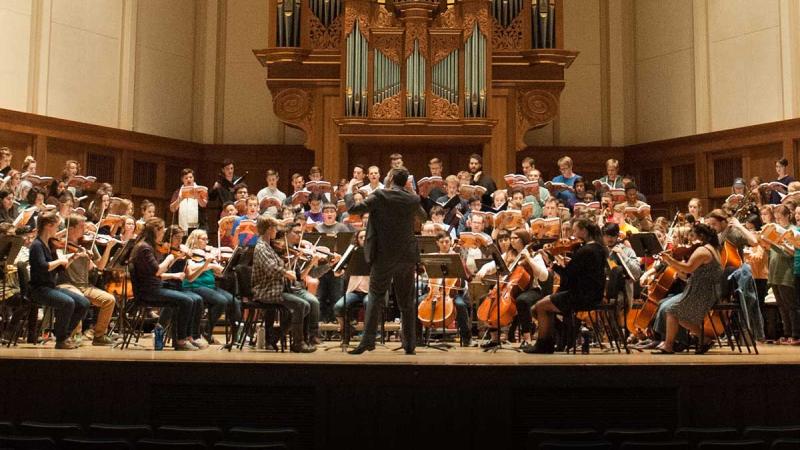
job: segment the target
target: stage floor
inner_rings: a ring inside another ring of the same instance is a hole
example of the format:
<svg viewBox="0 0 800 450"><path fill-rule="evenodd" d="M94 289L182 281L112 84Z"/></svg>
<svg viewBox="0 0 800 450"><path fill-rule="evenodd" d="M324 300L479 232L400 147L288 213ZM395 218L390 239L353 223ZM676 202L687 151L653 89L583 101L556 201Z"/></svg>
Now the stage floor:
<svg viewBox="0 0 800 450"><path fill-rule="evenodd" d="M342 352L337 341L323 342L316 352L309 354L284 353L246 348L242 351L235 349L229 352L216 345L211 345L208 349L188 352L179 352L168 349L153 352L151 339L141 339L141 347L124 350L87 345L75 350L55 350L53 341L43 345L21 344L13 348L0 347L0 359L12 360L17 359L79 360L96 361L133 361L238 364L289 364L380 365L469 366L504 366L581 365L604 366L631 365L643 366L676 365L800 365L800 347L769 345L759 345L759 355L748 354L743 346L743 353L725 348L714 347L707 355L696 355L689 353L670 355L654 355L647 351L640 352L633 350L628 354L592 348L589 355L557 353L552 355L533 355L507 350L492 353L483 351L477 347L454 347L447 352L419 346L416 355L405 355L402 350L394 351L400 344L394 341L361 355L350 355Z"/></svg>

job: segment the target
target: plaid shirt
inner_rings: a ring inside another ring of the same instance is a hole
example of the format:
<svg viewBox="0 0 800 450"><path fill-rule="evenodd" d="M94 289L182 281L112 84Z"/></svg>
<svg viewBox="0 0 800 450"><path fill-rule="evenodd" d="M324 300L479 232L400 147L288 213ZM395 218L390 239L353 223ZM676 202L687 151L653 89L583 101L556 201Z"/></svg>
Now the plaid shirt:
<svg viewBox="0 0 800 450"><path fill-rule="evenodd" d="M280 257L276 254L267 241L259 238L254 251L253 259L252 282L252 289L254 300L265 303L278 303L282 302L282 294L284 290L284 270L283 262Z"/></svg>

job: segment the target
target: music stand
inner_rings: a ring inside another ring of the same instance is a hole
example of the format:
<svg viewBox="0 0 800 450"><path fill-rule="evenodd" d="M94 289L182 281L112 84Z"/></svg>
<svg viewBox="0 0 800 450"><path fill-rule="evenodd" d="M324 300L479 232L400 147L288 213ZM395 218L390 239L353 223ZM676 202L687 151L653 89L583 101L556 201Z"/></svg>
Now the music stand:
<svg viewBox="0 0 800 450"><path fill-rule="evenodd" d="M500 304L501 278L511 273L503 258L499 248L495 242L494 244L484 247L488 252L496 267L495 277L494 278L496 290L495 291L497 330L496 345L490 348L484 349L484 352L489 351L494 353L500 350L511 350L519 353L519 349L511 347L504 347L501 338L500 309ZM492 301L487 298L487 301ZM486 280L490 282L491 280Z"/></svg>
<svg viewBox="0 0 800 450"><path fill-rule="evenodd" d="M632 248L638 257L653 256L661 253L664 249L662 246L655 233L633 233L628 238Z"/></svg>
<svg viewBox="0 0 800 450"><path fill-rule="evenodd" d="M309 232L303 234L303 239L314 244L315 248L321 246L326 247L332 251L332 252L336 250L337 238L335 234L331 234L316 232Z"/></svg>
<svg viewBox="0 0 800 450"><path fill-rule="evenodd" d="M126 348L131 344L131 338L134 330L130 330L128 334L129 338L127 342L124 337L126 332L126 328L131 326L127 321L128 297L127 287L129 275L128 268L133 249L138 240L131 239L118 249L110 259L106 269L112 272L122 271L123 277L120 297L118 321L118 327L123 338L116 342L112 348L119 346L120 350ZM133 342L133 346L139 346L138 342Z"/></svg>
<svg viewBox="0 0 800 450"><path fill-rule="evenodd" d="M0 264L2 264L2 289L2 295L5 295L7 288L6 273L7 271L8 261L14 262L19 252L23 245L24 240L21 236L13 235L2 235L0 238ZM16 339L13 335L11 339ZM16 341L14 341L14 345L16 346Z"/></svg>
<svg viewBox="0 0 800 450"><path fill-rule="evenodd" d="M343 267L348 276L370 276L370 265L366 262L364 249L355 245L351 245L346 251L341 262L336 266L340 271ZM349 309L346 299L347 292L345 292L344 299L343 333L342 342L340 346L343 352L348 350L349 346L350 333L351 333L348 315ZM336 347L330 347L325 349L327 351ZM347 343L345 343L345 335L347 338ZM342 261L346 261L343 265Z"/></svg>
<svg viewBox="0 0 800 450"><path fill-rule="evenodd" d="M442 342L431 345L430 340L435 318L434 314L436 306L436 301L432 301L431 306L431 323L429 328L425 346L439 350L446 351L453 346L443 341L446 334L446 278L452 278L462 280L468 278L459 254L425 254L421 256L421 264L423 265L430 280L437 278L441 280L442 322Z"/></svg>

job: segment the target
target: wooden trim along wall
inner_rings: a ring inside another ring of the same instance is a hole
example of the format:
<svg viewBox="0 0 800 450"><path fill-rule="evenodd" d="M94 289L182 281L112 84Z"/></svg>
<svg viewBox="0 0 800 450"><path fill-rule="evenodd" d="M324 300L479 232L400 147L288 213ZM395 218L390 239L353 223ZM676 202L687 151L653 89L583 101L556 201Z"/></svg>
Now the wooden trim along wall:
<svg viewBox="0 0 800 450"><path fill-rule="evenodd" d="M179 184L178 175L183 167L195 168L200 184L212 185L221 162L227 158L235 160L238 174L249 172L245 180L253 193L265 186L264 173L270 167L280 173L279 187L288 191L290 174L297 172L305 175L314 162L314 153L301 146L269 145L208 145L7 110L0 108L0 145L9 146L14 154L14 166L19 167L26 154L35 156L41 174L58 176L67 158L78 160L84 168L92 167L99 171L100 180L112 182L119 194L133 198L137 203L146 197L156 202L160 214L165 216L166 201ZM658 215L671 216L677 208L685 210L689 198L699 197L707 210L720 205L729 194L733 178L740 175L746 179L758 175L766 181L775 178L774 161L781 158L789 159L791 175L800 176L800 118L625 147L529 147L517 153L515 165L517 171L524 156L532 156L546 180L558 174L556 162L561 156L570 155L575 163L574 170L590 181L602 175L605 161L613 157L621 162L621 174L632 174ZM403 153L417 153L420 149L397 149ZM460 153L453 162L456 166L462 165ZM323 168L327 179L336 180ZM415 160L414 155L408 154L406 159Z"/></svg>
<svg viewBox="0 0 800 450"><path fill-rule="evenodd" d="M294 172L306 173L313 164L313 153L302 146L276 145L208 145L32 114L0 109L0 146L10 146L14 155L13 166L19 168L26 155L33 155L37 162L37 170L41 175L59 176L66 160L77 160L82 166L82 173L98 176L99 181L113 183L116 194L131 198L138 204L144 197L155 202L159 215L167 218L167 200L180 183L179 176L181 169L189 167L195 170L199 184L212 186L222 161L227 158L235 160L238 175L249 172L245 179L251 192L255 192L265 186L264 172L271 167L280 173L279 187L288 189L290 175Z"/></svg>
<svg viewBox="0 0 800 450"><path fill-rule="evenodd" d="M776 179L775 161L785 157L789 162L789 174L798 177L800 173L800 119L788 120L629 146L624 148L623 172L633 174L639 182L653 187L652 178L661 178L660 192L644 190L656 214L670 216L678 209L686 211L688 200L693 197L701 198L705 211L721 205L730 193L733 179L740 176L747 180L754 176L760 176L765 182Z"/></svg>

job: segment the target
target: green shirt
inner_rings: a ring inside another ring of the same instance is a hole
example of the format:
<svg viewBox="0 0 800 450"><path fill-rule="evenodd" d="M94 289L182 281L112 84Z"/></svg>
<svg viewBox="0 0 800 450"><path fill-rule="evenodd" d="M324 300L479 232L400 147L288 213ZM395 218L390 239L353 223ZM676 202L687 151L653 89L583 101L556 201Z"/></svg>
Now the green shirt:
<svg viewBox="0 0 800 450"><path fill-rule="evenodd" d="M204 271L197 277L193 281L189 281L185 279L182 282L183 289L192 288L204 287L213 289L215 286L215 277L212 269L208 269Z"/></svg>

